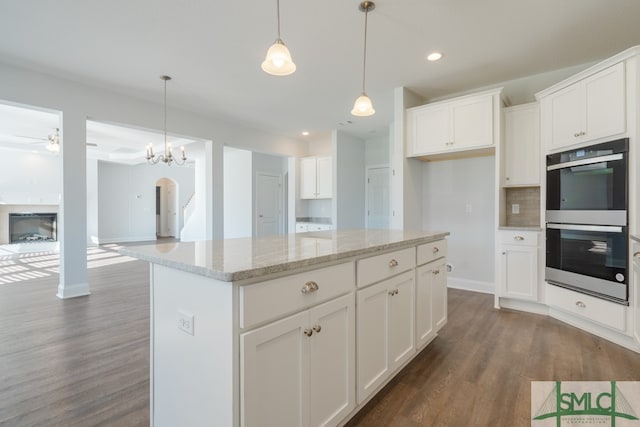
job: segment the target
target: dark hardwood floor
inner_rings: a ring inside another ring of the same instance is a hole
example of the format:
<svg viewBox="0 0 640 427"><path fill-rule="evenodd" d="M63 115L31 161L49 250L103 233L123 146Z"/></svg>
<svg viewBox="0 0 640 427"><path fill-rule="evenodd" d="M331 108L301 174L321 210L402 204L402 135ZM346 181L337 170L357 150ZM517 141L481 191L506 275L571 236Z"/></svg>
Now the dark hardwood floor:
<svg viewBox="0 0 640 427"><path fill-rule="evenodd" d="M148 267L146 263L120 257L110 249L95 253L89 273L92 296L60 301L55 296L58 278L54 261L49 257L0 257L0 292L0 425L13 427L34 426L145 426L149 424L149 316ZM411 364L350 422L349 426L530 426L530 381L538 380L640 380L640 355L547 317L506 310L493 310L493 296L451 289L449 293L449 321L440 334Z"/></svg>

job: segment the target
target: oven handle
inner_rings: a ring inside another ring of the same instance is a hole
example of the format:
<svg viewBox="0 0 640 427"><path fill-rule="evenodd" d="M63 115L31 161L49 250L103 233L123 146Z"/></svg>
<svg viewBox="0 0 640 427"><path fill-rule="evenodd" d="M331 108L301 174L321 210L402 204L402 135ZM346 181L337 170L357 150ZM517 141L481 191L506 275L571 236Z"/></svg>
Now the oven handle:
<svg viewBox="0 0 640 427"><path fill-rule="evenodd" d="M619 154L615 154L604 156L572 161L549 166L547 167L547 171L552 171L554 170L566 168L578 166L598 163L623 159L624 155L621 153L617 153Z"/></svg>
<svg viewBox="0 0 640 427"><path fill-rule="evenodd" d="M589 231L600 232L622 232L622 227L618 226L607 226L587 225L565 224L551 223L547 223L547 228L563 230Z"/></svg>

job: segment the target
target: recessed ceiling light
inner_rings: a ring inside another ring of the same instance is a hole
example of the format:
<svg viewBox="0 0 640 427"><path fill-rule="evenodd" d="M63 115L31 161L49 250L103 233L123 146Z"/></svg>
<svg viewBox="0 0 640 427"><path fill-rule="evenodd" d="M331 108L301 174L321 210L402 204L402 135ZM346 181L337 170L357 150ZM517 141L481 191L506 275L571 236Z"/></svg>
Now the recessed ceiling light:
<svg viewBox="0 0 640 427"><path fill-rule="evenodd" d="M307 131L303 131L302 134L304 136L308 136L309 134L309 132Z"/></svg>
<svg viewBox="0 0 640 427"><path fill-rule="evenodd" d="M436 61L440 60L443 56L443 54L439 52L433 52L428 55L427 58L428 61Z"/></svg>

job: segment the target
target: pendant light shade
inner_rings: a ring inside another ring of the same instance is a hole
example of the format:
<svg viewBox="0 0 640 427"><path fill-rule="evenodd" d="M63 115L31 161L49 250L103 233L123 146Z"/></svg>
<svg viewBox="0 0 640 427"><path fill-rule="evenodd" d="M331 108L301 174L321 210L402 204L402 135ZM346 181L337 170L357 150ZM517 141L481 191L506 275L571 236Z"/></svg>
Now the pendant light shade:
<svg viewBox="0 0 640 427"><path fill-rule="evenodd" d="M293 62L289 51L280 36L280 17L279 0L277 0L277 37L273 45L269 48L265 59L261 66L262 70L271 75L282 76L290 75L296 71L296 66Z"/></svg>
<svg viewBox="0 0 640 427"><path fill-rule="evenodd" d="M367 22L368 12L375 9L375 3L371 1L363 1L359 6L359 10L365 13L364 36L363 74L362 85L362 92L355 102L351 114L355 116L364 117L373 115L375 112L371 99L367 95L365 91L366 71L366 62L367 40Z"/></svg>
<svg viewBox="0 0 640 427"><path fill-rule="evenodd" d="M296 69L296 65L293 62L290 53L288 49L282 40L278 38L270 48L269 48L265 59L261 66L262 70L269 74L279 76L285 76L294 73Z"/></svg>

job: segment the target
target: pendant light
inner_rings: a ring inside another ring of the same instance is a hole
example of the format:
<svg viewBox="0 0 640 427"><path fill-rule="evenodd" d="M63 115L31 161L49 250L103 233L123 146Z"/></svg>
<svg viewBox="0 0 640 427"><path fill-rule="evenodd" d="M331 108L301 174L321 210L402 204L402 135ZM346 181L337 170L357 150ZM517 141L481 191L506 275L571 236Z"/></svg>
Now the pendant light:
<svg viewBox="0 0 640 427"><path fill-rule="evenodd" d="M279 76L285 76L294 73L296 69L296 65L293 63L290 52L282 40L280 34L280 15L279 0L277 0L277 38L272 46L268 50L265 61L261 65L262 70L269 74Z"/></svg>
<svg viewBox="0 0 640 427"><path fill-rule="evenodd" d="M164 154L156 155L153 151L153 147L151 143L148 144L146 148L146 158L149 164L153 164L154 165L162 162L170 166L173 162L174 163L180 166L186 162L187 158L185 152L184 146L181 146L181 158L179 159L175 158L172 153L172 147L167 141L167 114L166 89L167 81L171 80L170 76L164 75L159 78L164 81Z"/></svg>
<svg viewBox="0 0 640 427"><path fill-rule="evenodd" d="M363 1L359 6L359 10L365 13L364 36L363 74L362 83L362 93L356 100L353 108L351 112L352 115L363 117L374 115L375 113L371 100L367 95L365 91L366 62L367 30L367 22L368 12L375 9L375 3L371 1Z"/></svg>

